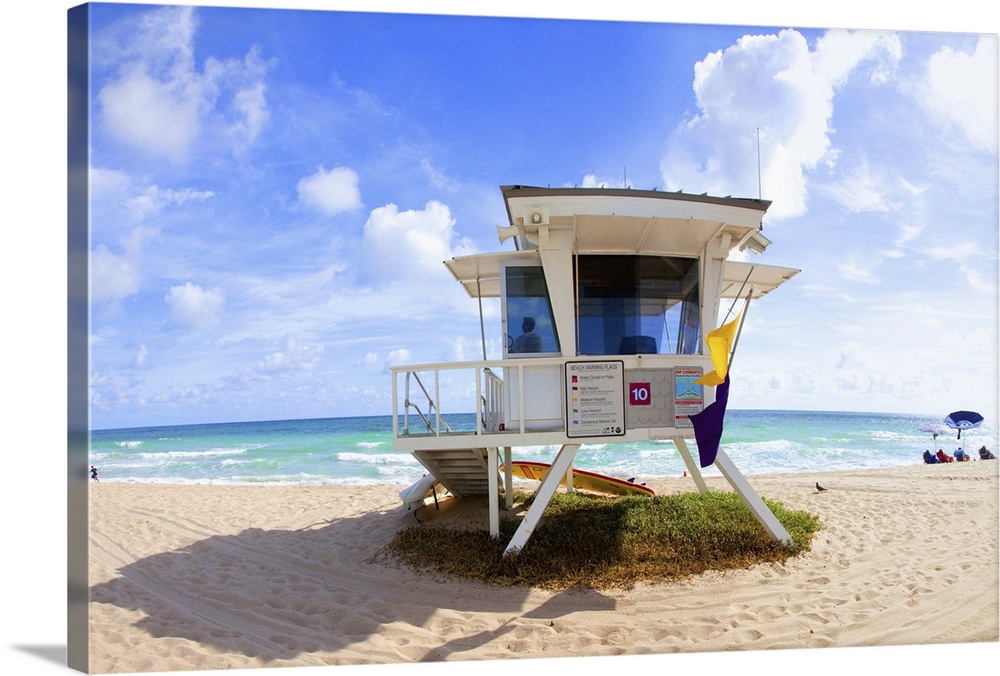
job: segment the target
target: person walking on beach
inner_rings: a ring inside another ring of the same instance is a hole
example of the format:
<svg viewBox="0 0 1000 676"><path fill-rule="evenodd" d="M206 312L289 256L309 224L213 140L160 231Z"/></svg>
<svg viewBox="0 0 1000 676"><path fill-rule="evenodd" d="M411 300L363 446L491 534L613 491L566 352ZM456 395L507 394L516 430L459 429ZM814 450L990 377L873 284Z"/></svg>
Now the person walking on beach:
<svg viewBox="0 0 1000 676"><path fill-rule="evenodd" d="M98 475L98 471L96 467L92 465L90 467L90 471L91 479L96 482L99 482Z"/></svg>

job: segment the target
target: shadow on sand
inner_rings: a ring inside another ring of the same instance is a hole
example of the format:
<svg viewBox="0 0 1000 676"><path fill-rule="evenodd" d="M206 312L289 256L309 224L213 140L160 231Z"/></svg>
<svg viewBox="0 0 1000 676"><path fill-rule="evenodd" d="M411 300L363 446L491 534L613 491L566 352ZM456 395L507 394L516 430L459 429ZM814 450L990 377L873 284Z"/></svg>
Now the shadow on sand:
<svg viewBox="0 0 1000 676"><path fill-rule="evenodd" d="M595 591L580 587L553 594L521 587L500 587L449 579L388 564L368 561L401 527L413 524L412 517L397 510L369 513L294 530L248 529L233 535L212 535L194 520L145 512L146 526L165 530L169 536L192 539L192 544L115 567L115 546L95 538L92 552L117 572L117 578L90 587L90 604L109 604L144 615L134 624L154 638L174 637L212 646L218 651L246 655L266 662L294 659L305 653L338 653L378 635L379 651L368 651L372 663L394 660L397 650L412 661L437 661L485 645L503 636L520 620L550 620L575 612L614 611L617 602ZM345 661L357 663L356 653Z"/></svg>

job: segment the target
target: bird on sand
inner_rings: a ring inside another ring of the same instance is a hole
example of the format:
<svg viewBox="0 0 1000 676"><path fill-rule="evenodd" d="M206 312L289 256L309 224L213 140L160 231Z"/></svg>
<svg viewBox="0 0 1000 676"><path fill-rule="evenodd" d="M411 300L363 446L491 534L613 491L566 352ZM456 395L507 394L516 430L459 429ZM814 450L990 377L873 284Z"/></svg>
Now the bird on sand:
<svg viewBox="0 0 1000 676"><path fill-rule="evenodd" d="M816 489L821 492L827 490L827 489L823 487L817 482L816 485Z"/></svg>

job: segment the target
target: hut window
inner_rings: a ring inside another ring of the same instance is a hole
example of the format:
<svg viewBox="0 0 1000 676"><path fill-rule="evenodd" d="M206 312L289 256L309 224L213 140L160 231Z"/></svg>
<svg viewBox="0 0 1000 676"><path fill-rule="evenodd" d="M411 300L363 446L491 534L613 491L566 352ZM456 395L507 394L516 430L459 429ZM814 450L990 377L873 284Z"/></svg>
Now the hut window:
<svg viewBox="0 0 1000 676"><path fill-rule="evenodd" d="M700 350L700 328L698 260L693 258L662 256L608 255L580 255L578 259L578 343L580 355L599 355L656 353L665 354L698 354Z"/></svg>
<svg viewBox="0 0 1000 676"><path fill-rule="evenodd" d="M558 354L560 349L558 337L554 324L550 299L542 267L538 266L521 266L507 265L504 270L504 287L506 332L505 341L505 353L518 356L527 355Z"/></svg>

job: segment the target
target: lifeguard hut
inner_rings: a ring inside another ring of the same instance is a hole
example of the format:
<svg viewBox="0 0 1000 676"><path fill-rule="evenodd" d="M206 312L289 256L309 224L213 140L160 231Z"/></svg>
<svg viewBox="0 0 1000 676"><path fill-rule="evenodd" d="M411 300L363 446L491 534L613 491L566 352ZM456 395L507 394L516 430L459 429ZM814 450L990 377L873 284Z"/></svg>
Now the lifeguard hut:
<svg viewBox="0 0 1000 676"><path fill-rule="evenodd" d="M571 480L574 457L582 444L672 440L699 490L708 489L686 442L694 435L689 417L714 402L715 389L694 382L713 367L704 336L719 323L721 307L765 295L796 274L799 270L731 260L736 252L762 253L770 243L760 232L769 201L650 190L590 188L546 188L512 185L501 187L510 223L497 228L501 244L512 240L513 250L452 258L444 263L473 299L479 299L484 358L479 361L396 366L391 369L394 449L411 451L429 473L399 495L409 509L421 507L443 487L454 496L489 495L491 535L499 536L501 480L508 510L512 505L512 454L517 447L558 446L559 450L505 554L523 548L560 482ZM790 542L788 534L721 448L714 463L774 539ZM486 359L482 298L500 298L502 359ZM474 428L453 429L448 416L476 411Z"/></svg>

